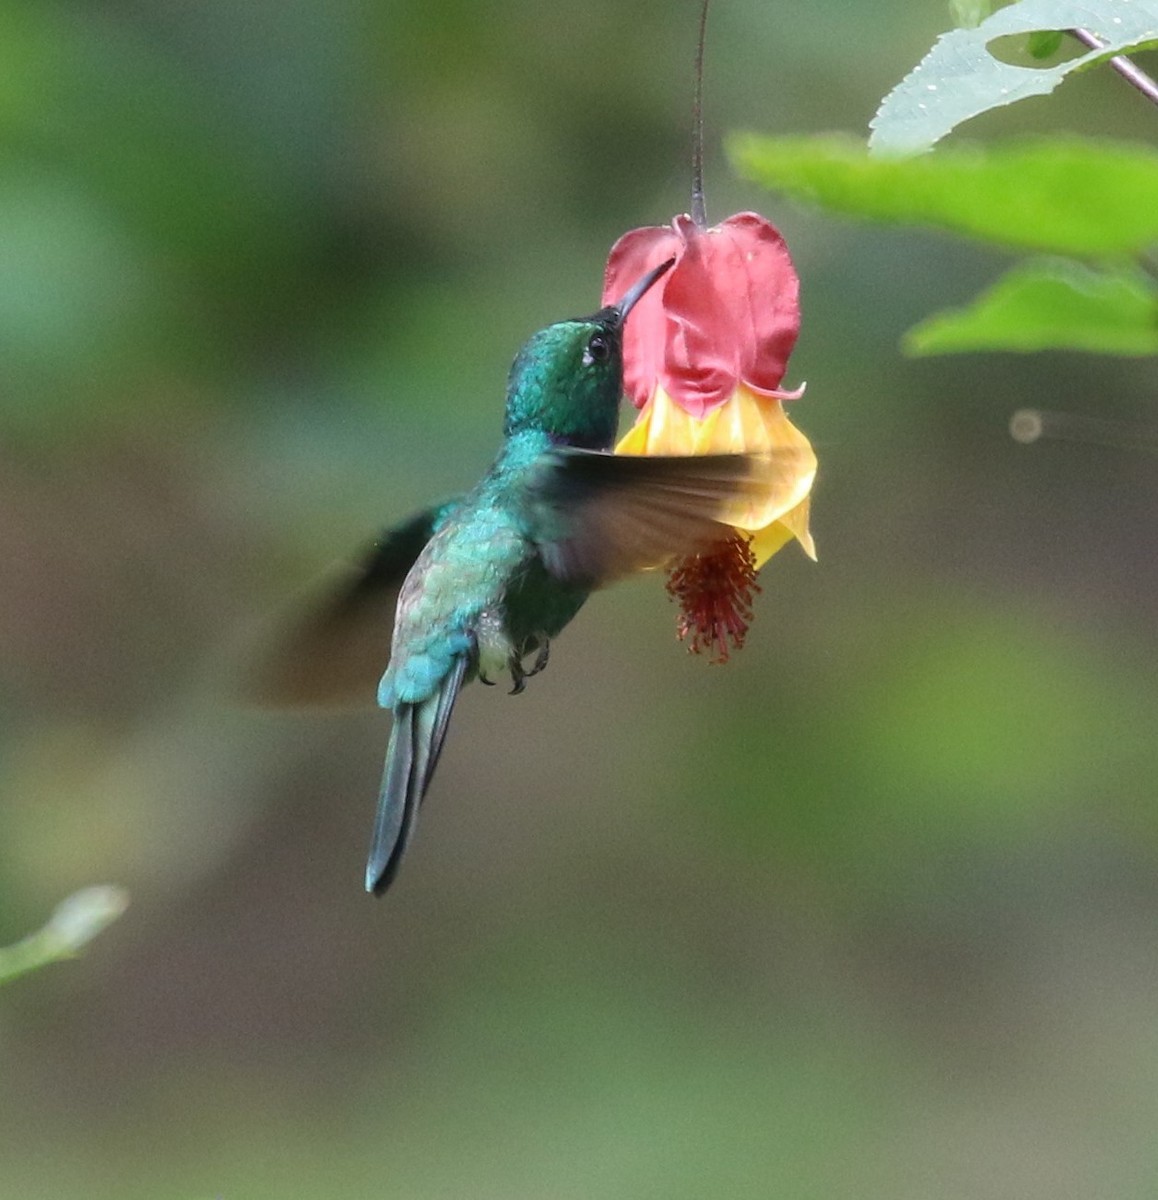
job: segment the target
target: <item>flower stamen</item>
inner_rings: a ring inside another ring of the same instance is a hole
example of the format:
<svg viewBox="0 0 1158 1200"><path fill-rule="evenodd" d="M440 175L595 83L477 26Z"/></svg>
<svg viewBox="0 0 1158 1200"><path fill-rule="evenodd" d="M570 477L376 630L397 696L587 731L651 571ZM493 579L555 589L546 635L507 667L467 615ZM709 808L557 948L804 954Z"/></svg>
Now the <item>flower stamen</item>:
<svg viewBox="0 0 1158 1200"><path fill-rule="evenodd" d="M756 559L751 546L752 534L736 531L702 553L687 557L668 569L667 591L682 609L677 622L677 639L688 642L689 653L708 651L714 664L727 662L732 649L742 649L753 613L753 597L762 590L756 581L757 572Z"/></svg>

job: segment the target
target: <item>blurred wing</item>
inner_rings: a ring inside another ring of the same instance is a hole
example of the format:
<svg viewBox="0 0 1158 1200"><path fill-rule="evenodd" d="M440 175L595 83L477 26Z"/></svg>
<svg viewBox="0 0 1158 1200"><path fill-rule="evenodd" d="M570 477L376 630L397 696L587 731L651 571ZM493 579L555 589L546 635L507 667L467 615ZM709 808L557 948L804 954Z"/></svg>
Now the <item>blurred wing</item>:
<svg viewBox="0 0 1158 1200"><path fill-rule="evenodd" d="M457 501L451 501L419 513L382 535L358 565L337 570L314 591L314 597L269 637L248 675L244 692L252 700L265 705L292 706L375 704L378 684L389 660L396 608L401 585L420 553Z"/></svg>
<svg viewBox="0 0 1158 1200"><path fill-rule="evenodd" d="M678 456L633 456L569 449L551 450L533 487L533 534L548 570L561 580L598 586L634 572L660 566L675 557L695 553L732 532L734 523L752 512L784 512L796 502L804 466L803 455L793 447L757 454Z"/></svg>

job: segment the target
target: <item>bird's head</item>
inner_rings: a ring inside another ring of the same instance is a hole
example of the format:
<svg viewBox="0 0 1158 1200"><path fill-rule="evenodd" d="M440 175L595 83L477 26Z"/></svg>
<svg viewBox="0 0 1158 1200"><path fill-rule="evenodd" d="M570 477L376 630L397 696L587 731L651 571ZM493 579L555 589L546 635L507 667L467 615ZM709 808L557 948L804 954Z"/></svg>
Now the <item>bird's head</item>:
<svg viewBox="0 0 1158 1200"><path fill-rule="evenodd" d="M504 433L508 436L525 431L545 432L555 443L590 449L608 449L615 439L622 388L622 332L630 310L652 285L672 266L674 259L660 264L637 281L617 304L606 307L589 317L566 320L551 325L534 334L518 353L509 375Z"/></svg>

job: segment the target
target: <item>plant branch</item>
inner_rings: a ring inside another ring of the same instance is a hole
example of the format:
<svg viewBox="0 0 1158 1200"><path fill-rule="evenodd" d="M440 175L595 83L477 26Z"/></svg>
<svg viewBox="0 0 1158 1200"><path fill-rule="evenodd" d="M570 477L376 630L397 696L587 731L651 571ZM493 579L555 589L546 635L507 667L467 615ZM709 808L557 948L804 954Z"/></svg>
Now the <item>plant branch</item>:
<svg viewBox="0 0 1158 1200"><path fill-rule="evenodd" d="M1124 55L1116 55L1108 60L1108 64L1152 103L1158 106L1158 83L1142 70L1130 59ZM1074 28L1069 31L1071 35L1091 49L1099 49L1105 45L1099 37L1089 30L1082 28Z"/></svg>

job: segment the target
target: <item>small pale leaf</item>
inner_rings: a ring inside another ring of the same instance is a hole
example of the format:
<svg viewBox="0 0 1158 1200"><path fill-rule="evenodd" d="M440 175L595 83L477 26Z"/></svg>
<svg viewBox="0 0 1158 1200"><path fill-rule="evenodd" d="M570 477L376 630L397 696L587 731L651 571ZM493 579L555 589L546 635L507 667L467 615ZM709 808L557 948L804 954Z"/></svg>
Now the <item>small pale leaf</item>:
<svg viewBox="0 0 1158 1200"><path fill-rule="evenodd" d="M942 35L915 69L885 97L871 123L870 149L877 154L897 156L926 151L958 125L982 113L1032 96L1049 94L1071 73L1114 55L1140 50L1158 44L1158 0L1022 0L994 13L974 28L959 28ZM1003 36L1062 30L1081 27L1099 35L1105 46L1056 65L1037 67L1017 66L1002 62L990 53L989 43Z"/></svg>
<svg viewBox="0 0 1158 1200"><path fill-rule="evenodd" d="M129 897L124 889L111 885L99 885L85 888L71 895L59 904L41 933L49 946L58 951L60 957L75 955L90 941L122 915L128 907Z"/></svg>
<svg viewBox="0 0 1158 1200"><path fill-rule="evenodd" d="M63 900L43 927L12 946L0 948L0 985L49 964L74 957L94 938L124 913L128 905L128 895L121 887L102 885L83 889Z"/></svg>

